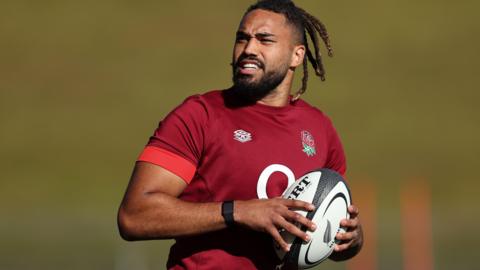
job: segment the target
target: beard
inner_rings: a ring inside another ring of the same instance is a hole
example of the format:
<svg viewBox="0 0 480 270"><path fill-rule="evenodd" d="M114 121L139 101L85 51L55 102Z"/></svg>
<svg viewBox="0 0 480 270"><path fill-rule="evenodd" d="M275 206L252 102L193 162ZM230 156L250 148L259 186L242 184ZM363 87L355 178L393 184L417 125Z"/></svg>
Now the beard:
<svg viewBox="0 0 480 270"><path fill-rule="evenodd" d="M233 64L233 89L236 94L252 102L260 100L272 92L285 78L289 68L288 65L284 65L279 68L275 70L267 71L265 73L262 77L255 81L252 75L247 75L236 72L237 66L238 61ZM261 65L261 69L265 70L264 65Z"/></svg>

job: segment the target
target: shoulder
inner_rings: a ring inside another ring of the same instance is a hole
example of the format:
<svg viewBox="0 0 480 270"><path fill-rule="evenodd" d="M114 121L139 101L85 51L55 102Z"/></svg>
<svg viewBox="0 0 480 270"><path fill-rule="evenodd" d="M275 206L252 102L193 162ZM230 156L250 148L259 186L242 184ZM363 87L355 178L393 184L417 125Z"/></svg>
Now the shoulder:
<svg viewBox="0 0 480 270"><path fill-rule="evenodd" d="M196 107L203 106L207 108L210 107L216 107L222 104L223 104L222 91L220 90L212 90L207 92L190 96L185 99L181 106L189 106Z"/></svg>
<svg viewBox="0 0 480 270"><path fill-rule="evenodd" d="M173 111L173 113L181 116L184 115L188 115L200 117L205 116L210 117L214 110L216 110L222 104L221 99L222 99L220 90L213 90L200 94L196 94L188 97L178 106Z"/></svg>
<svg viewBox="0 0 480 270"><path fill-rule="evenodd" d="M316 107L311 105L305 101L300 99L300 100L296 101L297 105L303 109L303 113L305 113L305 117L312 120L321 127L328 136L330 138L338 136L337 133L336 129L330 117L320 109Z"/></svg>
<svg viewBox="0 0 480 270"><path fill-rule="evenodd" d="M310 104L306 101L302 99L298 99L300 100L295 101L295 106L306 113L310 115L309 116L314 118L318 121L324 121L331 124L331 121L329 117L320 109Z"/></svg>

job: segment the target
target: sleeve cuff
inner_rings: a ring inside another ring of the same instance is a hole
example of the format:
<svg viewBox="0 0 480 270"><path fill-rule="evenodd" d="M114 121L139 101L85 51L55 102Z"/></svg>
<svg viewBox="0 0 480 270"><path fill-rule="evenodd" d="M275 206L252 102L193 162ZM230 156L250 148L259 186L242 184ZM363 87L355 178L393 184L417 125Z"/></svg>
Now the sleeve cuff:
<svg viewBox="0 0 480 270"><path fill-rule="evenodd" d="M142 161L151 163L160 166L182 178L188 185L193 178L196 170L196 166L189 161L182 157L178 155L164 149L158 147L152 146L146 146L136 161Z"/></svg>

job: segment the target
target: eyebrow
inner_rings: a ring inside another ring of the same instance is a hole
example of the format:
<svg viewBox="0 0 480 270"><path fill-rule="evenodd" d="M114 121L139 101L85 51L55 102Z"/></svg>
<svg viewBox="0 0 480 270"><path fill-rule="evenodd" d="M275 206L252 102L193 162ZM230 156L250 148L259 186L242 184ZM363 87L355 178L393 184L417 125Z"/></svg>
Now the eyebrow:
<svg viewBox="0 0 480 270"><path fill-rule="evenodd" d="M264 32L262 33L258 33L254 36L262 38L270 37L274 37L275 35L271 33Z"/></svg>
<svg viewBox="0 0 480 270"><path fill-rule="evenodd" d="M266 32L261 32L263 33L259 33L255 34L255 36L256 38L260 38L275 37L275 34L270 33ZM252 36L243 31L239 30L236 34L237 37L250 37Z"/></svg>

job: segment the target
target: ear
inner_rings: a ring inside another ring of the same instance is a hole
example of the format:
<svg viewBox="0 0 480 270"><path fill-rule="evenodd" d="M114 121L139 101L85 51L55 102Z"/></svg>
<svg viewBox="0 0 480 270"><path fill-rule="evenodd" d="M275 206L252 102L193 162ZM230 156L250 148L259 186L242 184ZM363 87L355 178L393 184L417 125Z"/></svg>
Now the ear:
<svg viewBox="0 0 480 270"><path fill-rule="evenodd" d="M305 56L306 49L304 45L296 45L293 50L292 55L290 67L295 68L302 64Z"/></svg>

